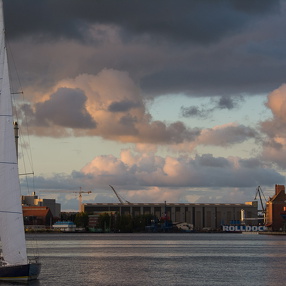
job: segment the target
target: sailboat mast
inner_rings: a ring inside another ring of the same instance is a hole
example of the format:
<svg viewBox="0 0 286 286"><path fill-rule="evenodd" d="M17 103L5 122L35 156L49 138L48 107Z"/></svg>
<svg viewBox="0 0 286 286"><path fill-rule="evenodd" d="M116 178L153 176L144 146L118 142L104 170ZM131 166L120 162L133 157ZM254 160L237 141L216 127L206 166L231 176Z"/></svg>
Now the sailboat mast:
<svg viewBox="0 0 286 286"><path fill-rule="evenodd" d="M18 160L18 145L19 133L19 129L18 124L15 120L14 125L14 134L15 138L16 154Z"/></svg>

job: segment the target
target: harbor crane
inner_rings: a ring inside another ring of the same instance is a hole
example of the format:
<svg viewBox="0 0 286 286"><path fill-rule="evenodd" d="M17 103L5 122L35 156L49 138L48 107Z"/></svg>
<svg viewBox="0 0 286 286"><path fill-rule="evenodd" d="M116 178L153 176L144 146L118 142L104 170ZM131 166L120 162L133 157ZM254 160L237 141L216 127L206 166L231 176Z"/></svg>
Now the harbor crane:
<svg viewBox="0 0 286 286"><path fill-rule="evenodd" d="M121 204L124 204L124 202L115 190L113 186L109 185L115 194ZM130 202L124 199L126 203L131 204Z"/></svg>
<svg viewBox="0 0 286 286"><path fill-rule="evenodd" d="M259 185L256 190L256 192L254 200L257 200L257 197L259 197L260 205L261 203L261 210L257 210L262 213L263 218L263 222L265 225L266 217L266 205L267 201L265 196L263 192L261 187ZM264 199L264 203L263 201Z"/></svg>
<svg viewBox="0 0 286 286"><path fill-rule="evenodd" d="M242 222L247 221L256 221L257 219L258 223L262 218L263 216L263 222L265 225L266 215L266 205L267 201L265 196L260 186L259 185L256 189L256 193L254 199L256 201L257 201L259 196L259 202L261 206L261 209L258 209L258 216L255 218L246 218L245 216L245 212L243 208L241 211L241 220ZM262 201L264 200L265 202ZM261 214L262 212L262 216Z"/></svg>
<svg viewBox="0 0 286 286"><path fill-rule="evenodd" d="M259 197L259 199L261 206L261 210L264 215L266 211L266 205L265 207L266 201L267 201L265 196L260 186L258 186L256 190L256 192L254 200L257 200L257 197ZM265 204L263 203L262 198L262 196L265 202Z"/></svg>

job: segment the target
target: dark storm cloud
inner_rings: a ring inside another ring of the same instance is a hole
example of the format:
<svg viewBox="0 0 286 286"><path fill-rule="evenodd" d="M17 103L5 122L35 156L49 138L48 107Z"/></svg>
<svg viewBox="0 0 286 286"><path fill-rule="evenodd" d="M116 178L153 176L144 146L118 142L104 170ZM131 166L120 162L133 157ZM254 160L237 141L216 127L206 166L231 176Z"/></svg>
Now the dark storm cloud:
<svg viewBox="0 0 286 286"><path fill-rule="evenodd" d="M234 107L234 103L232 98L224 96L225 97L221 97L218 103L219 107L222 109L226 108L227 109L233 109Z"/></svg>
<svg viewBox="0 0 286 286"><path fill-rule="evenodd" d="M211 100L214 104L214 106L207 107L203 105L200 107L196 106L192 106L186 107L182 106L180 112L182 116L187 118L190 117L206 118L211 117L212 113L218 110L222 109L226 109L231 110L238 107L241 101L243 101L243 97L238 95L235 97L228 96L223 96L221 97L217 100Z"/></svg>
<svg viewBox="0 0 286 286"><path fill-rule="evenodd" d="M185 94L191 96L222 96L226 99L229 95L266 93L276 88L285 80L286 46L284 29L286 22L284 3L277 0L270 1L227 0L214 1L210 0L183 0L179 1L169 0L146 1L120 0L83 0L4 0L7 36L11 41L14 52L18 57L16 61L25 86L32 85L42 88L48 88L63 78L72 77L85 73L95 74L107 68L128 72L142 90L144 95L152 97L168 94ZM231 107L232 101L222 102L227 109Z"/></svg>
<svg viewBox="0 0 286 286"><path fill-rule="evenodd" d="M141 104L136 102L127 100L122 100L124 101L114 102L108 106L108 111L113 112L126 112L133 108L136 108L141 106Z"/></svg>
<svg viewBox="0 0 286 286"><path fill-rule="evenodd" d="M220 157L216 158L212 156L214 155L209 154L205 154L201 156L196 156L196 161L197 161L199 166L208 167L226 168L230 168L230 162L225 158Z"/></svg>
<svg viewBox="0 0 286 286"><path fill-rule="evenodd" d="M36 126L46 126L53 125L60 126L68 128L80 128L84 129L95 128L96 124L85 108L86 97L82 91L78 89L60 88L55 93L51 95L50 99L46 101L35 104L35 111L34 115Z"/></svg>
<svg viewBox="0 0 286 286"><path fill-rule="evenodd" d="M277 10L279 5L279 1L257 0L258 1L236 0L226 0L218 1L206 0L198 1L182 0L178 2L173 0L159 0L155 1L151 0L138 1L128 0L106 0L102 1L98 0L40 0L4 0L7 26L11 36L23 36L29 34L37 33L51 35L54 37L68 37L81 38L84 33L85 25L91 23L95 23L110 24L119 26L129 33L158 35L169 38L188 40L200 43L206 43L214 41L231 32L239 30L258 16L265 15Z"/></svg>
<svg viewBox="0 0 286 286"><path fill-rule="evenodd" d="M206 118L208 115L208 111L207 111L196 106L192 106L188 107L181 107L181 113L183 117L193 117Z"/></svg>
<svg viewBox="0 0 286 286"><path fill-rule="evenodd" d="M251 55L248 50L240 54L236 53L237 46L227 47L222 44L219 48L213 48L209 47L207 53L198 52L195 54L190 53L188 57L184 60L190 64L187 68L179 62L174 63L172 66L168 66L164 69L148 74L142 78L141 83L142 89L149 93L158 94L169 94L182 92L188 95L201 95L201 96L239 94L245 93L252 94L270 92L285 81L284 74L285 70L284 66L281 66L281 57L278 64L275 54L274 59L269 53L269 51L261 56L261 62L255 63L250 62L248 58L252 58L253 62L258 55ZM223 51L233 58L229 62L227 56L221 54ZM240 68L235 67L232 65L240 65ZM264 60L266 65L262 66ZM246 43L239 43L243 46ZM282 43L285 48L286 43ZM286 56L285 50L283 55ZM221 51L216 50L221 48Z"/></svg>
<svg viewBox="0 0 286 286"><path fill-rule="evenodd" d="M215 107L212 109L226 109L231 110L239 107L241 102L245 101L244 100L243 96L239 95L234 96L228 95L229 96L223 95L225 96L221 96L217 101L215 99Z"/></svg>

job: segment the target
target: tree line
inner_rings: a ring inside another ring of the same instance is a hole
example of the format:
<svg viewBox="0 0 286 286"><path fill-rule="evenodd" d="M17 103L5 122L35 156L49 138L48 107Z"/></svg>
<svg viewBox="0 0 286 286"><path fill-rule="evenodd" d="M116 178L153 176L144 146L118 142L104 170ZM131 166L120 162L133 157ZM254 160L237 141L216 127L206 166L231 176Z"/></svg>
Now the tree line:
<svg viewBox="0 0 286 286"><path fill-rule="evenodd" d="M138 215L134 216L123 214L121 215L117 213L101 213L98 217L96 228L101 231L106 232L137 232L144 231L146 227L151 225L155 221L154 215L150 214ZM64 213L61 214L61 220L70 221L74 222L77 227L88 229L89 219L89 214L85 212L75 213L74 214Z"/></svg>

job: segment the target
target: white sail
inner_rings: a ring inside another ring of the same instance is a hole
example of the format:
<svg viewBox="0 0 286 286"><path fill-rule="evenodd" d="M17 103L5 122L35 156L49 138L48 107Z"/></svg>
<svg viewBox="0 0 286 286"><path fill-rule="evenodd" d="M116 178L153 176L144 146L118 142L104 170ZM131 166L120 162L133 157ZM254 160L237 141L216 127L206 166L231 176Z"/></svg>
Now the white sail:
<svg viewBox="0 0 286 286"><path fill-rule="evenodd" d="M2 1L0 1L0 58L0 235L2 247L2 254L5 262L12 265L23 264L27 264L26 246L21 202L20 195L21 197L18 171L18 164L17 160L15 139L13 126L12 105L7 58L7 54L5 44L4 27L3 10Z"/></svg>

